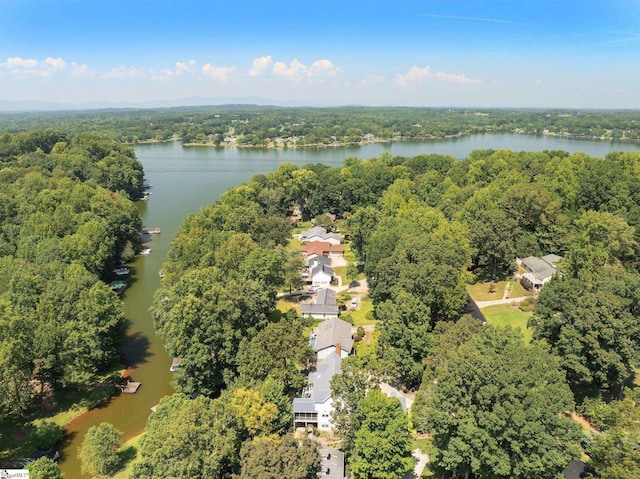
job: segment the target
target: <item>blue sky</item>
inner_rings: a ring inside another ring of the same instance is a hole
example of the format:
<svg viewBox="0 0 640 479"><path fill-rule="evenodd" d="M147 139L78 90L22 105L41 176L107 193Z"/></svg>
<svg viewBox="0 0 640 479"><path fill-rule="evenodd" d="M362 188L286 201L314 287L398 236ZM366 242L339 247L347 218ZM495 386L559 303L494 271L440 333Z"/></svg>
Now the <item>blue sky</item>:
<svg viewBox="0 0 640 479"><path fill-rule="evenodd" d="M263 97L278 103L296 102L317 105L361 104L366 105L449 106L640 108L640 2L636 0L503 0L443 1L255 0L220 1L82 0L0 0L0 100L35 100L78 103L101 101L126 102L181 99L193 96L216 97Z"/></svg>

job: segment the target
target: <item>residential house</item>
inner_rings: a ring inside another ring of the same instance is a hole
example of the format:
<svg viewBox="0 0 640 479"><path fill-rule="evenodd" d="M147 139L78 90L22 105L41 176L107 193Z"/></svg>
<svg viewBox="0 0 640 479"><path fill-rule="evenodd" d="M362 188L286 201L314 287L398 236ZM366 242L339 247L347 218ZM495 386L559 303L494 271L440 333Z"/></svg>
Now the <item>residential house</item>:
<svg viewBox="0 0 640 479"><path fill-rule="evenodd" d="M317 289L324 288L328 288L335 276L335 272L331 267L324 264L317 263L315 267L310 270L311 281L312 283L312 287Z"/></svg>
<svg viewBox="0 0 640 479"><path fill-rule="evenodd" d="M517 258L517 263L527 271L521 276L521 283L527 288L535 290L540 290L544 284L550 281L557 272L556 264L562 259L562 257L552 254L541 257L536 257L532 256L522 259Z"/></svg>
<svg viewBox="0 0 640 479"><path fill-rule="evenodd" d="M318 293L315 302L312 304L301 304L301 313L303 317L310 316L315 319L324 319L337 318L340 312L336 300L336 292L329 289L321 289Z"/></svg>
<svg viewBox="0 0 640 479"><path fill-rule="evenodd" d="M304 255L308 257L314 254L321 255L329 257L338 256L342 256L344 253L344 245L340 244L335 245L328 242L319 242L309 242L301 246L301 250Z"/></svg>
<svg viewBox="0 0 640 479"><path fill-rule="evenodd" d="M342 238L340 234L334 233L328 233L324 227L316 226L300 234L300 243L309 242L327 242L333 245L337 245L341 244Z"/></svg>
<svg viewBox="0 0 640 479"><path fill-rule="evenodd" d="M342 358L347 357L352 351L354 342L352 336L352 327L350 323L336 318L332 318L324 321L312 332L313 345L318 361L322 360L331 354L339 350Z"/></svg>
<svg viewBox="0 0 640 479"><path fill-rule="evenodd" d="M333 410L332 404L330 382L332 377L336 374L341 373L341 356L334 351L317 364L316 371L309 374L308 381L308 385L303 392L302 398L293 398L294 428L312 426L325 431L331 430L331 414Z"/></svg>
<svg viewBox="0 0 640 479"><path fill-rule="evenodd" d="M319 264L327 266L331 266L331 259L326 256L314 253L306 258L305 261L306 266L311 270Z"/></svg>

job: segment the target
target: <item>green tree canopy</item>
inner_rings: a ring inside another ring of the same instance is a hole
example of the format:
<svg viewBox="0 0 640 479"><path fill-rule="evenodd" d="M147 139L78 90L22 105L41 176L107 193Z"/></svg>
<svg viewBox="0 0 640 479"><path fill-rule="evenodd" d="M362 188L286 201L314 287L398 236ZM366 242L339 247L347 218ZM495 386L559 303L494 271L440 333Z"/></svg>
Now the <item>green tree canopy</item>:
<svg viewBox="0 0 640 479"><path fill-rule="evenodd" d="M89 428L78 450L78 457L80 461L82 472L91 474L95 476L101 476L110 474L116 469L119 464L120 460L118 453L123 444L122 439L122 433L109 423L101 423L100 425Z"/></svg>
<svg viewBox="0 0 640 479"><path fill-rule="evenodd" d="M523 345L520 336L510 329L505 330L488 327L460 346L435 371L435 380L423 385L426 395L426 407L418 413L433 435L433 443L437 451L432 459L435 468L463 473L470 471L479 479L524 479L557 477L570 460L579 457L579 428L568 415L573 408L572 394L565 382L564 374L560 369L559 360L539 344Z"/></svg>

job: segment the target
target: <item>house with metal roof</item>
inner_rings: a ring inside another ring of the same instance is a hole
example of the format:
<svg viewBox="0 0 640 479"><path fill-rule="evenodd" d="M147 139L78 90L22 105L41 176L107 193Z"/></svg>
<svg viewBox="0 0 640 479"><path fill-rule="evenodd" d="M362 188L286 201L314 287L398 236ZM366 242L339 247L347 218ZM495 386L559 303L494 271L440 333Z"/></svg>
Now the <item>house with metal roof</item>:
<svg viewBox="0 0 640 479"><path fill-rule="evenodd" d="M551 280L557 273L557 263L562 260L562 257L552 254L541 257L530 256L523 259L517 259L517 263L526 271L521 278L521 283L527 288L535 290L540 290L542 286Z"/></svg>

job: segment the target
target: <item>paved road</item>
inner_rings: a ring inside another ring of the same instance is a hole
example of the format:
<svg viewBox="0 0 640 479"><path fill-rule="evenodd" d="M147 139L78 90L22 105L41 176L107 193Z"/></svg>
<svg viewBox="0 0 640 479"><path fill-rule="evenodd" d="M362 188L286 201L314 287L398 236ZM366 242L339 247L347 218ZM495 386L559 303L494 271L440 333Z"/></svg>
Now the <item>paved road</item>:
<svg viewBox="0 0 640 479"><path fill-rule="evenodd" d="M521 297L509 298L505 299L486 301L475 301L476 305L480 308L496 305L503 304L518 304L523 301L530 298L530 296L523 296Z"/></svg>

